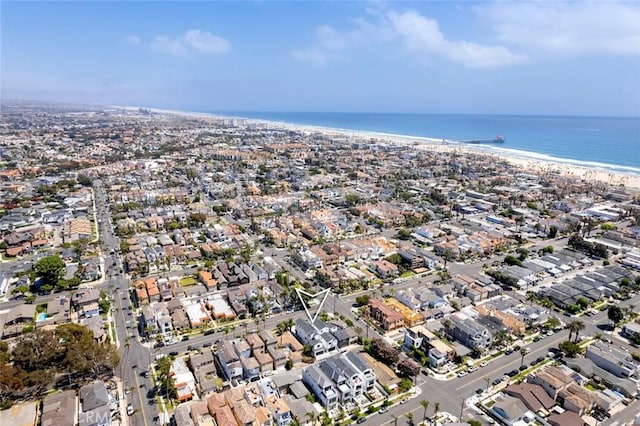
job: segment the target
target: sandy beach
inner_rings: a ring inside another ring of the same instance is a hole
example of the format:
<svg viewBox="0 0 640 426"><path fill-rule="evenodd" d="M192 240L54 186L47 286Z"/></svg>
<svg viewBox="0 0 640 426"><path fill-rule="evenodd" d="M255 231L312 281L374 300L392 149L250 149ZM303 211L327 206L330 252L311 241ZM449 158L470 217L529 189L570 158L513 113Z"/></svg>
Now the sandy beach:
<svg viewBox="0 0 640 426"><path fill-rule="evenodd" d="M156 109L149 110L162 114L169 114L204 119L208 118L212 119L235 118L241 119L248 123L267 123L273 128L280 128L305 133L322 133L328 136L345 138L364 141L374 141L400 145L412 145L425 150L451 153L455 152L480 155L494 156L510 163L526 172L537 174L550 172L565 177L600 182L629 189L640 190L640 174L607 169L602 167L571 164L576 161L569 159L547 159L535 158L536 154L523 151L496 150L482 145L471 145L433 138L398 135L382 133L296 124L238 117L230 117L206 113ZM119 107L134 109L139 107Z"/></svg>
<svg viewBox="0 0 640 426"><path fill-rule="evenodd" d="M413 137L380 133L297 125L278 123L273 123L293 130L304 132L320 132L330 135L341 135L355 139L374 140L383 141L399 145L413 145L425 150L451 153L455 152L460 153L487 155L502 159L520 168L524 171L536 174L551 173L565 177L601 182L630 189L640 190L640 174L609 170L604 168L592 167L571 164L571 160L556 161L533 158L528 158L526 152L520 151L512 153L506 152L498 152L482 145L472 145L425 137Z"/></svg>

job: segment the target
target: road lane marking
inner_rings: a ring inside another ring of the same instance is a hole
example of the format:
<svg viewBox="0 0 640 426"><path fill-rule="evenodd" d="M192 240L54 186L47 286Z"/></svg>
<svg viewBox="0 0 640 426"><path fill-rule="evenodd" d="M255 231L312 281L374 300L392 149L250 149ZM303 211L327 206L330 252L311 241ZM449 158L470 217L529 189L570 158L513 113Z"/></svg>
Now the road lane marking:
<svg viewBox="0 0 640 426"><path fill-rule="evenodd" d="M140 391L140 384L139 386L137 371L134 370L134 375L137 389L139 397L140 408L142 412L143 420L145 426L148 426L146 418L146 414L144 408L144 402L146 402L142 399L142 395Z"/></svg>

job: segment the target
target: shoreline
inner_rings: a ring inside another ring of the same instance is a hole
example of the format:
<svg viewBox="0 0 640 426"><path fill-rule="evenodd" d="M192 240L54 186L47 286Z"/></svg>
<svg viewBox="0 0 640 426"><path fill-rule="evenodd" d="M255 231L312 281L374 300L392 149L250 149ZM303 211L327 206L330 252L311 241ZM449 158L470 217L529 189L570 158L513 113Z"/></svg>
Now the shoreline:
<svg viewBox="0 0 640 426"><path fill-rule="evenodd" d="M524 170L538 174L552 172L559 174L564 177L596 181L623 188L640 190L640 168L618 165L563 158L535 152L483 145L472 145L457 141L430 137L393 134L362 130L336 128L292 123L235 116L227 116L204 112L182 111L153 108L145 108L152 112L196 118L227 119L241 119L251 124L260 123L266 123L272 126L302 132L315 132L363 140L368 139L375 139L379 142L404 146L417 144L420 149L450 153L455 152L469 154L484 155L501 159ZM116 107L135 110L146 107L123 106Z"/></svg>

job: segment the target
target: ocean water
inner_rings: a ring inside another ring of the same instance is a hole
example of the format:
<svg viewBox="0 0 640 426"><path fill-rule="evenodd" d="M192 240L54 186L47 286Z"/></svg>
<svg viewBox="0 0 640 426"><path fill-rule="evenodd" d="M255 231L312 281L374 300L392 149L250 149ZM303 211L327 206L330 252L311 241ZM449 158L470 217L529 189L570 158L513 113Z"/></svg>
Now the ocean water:
<svg viewBox="0 0 640 426"><path fill-rule="evenodd" d="M228 112L214 112L221 115L279 122L400 135L424 137L460 141L480 139L493 139L500 134L505 138L506 144L482 146L486 150L586 166L640 174L640 118L535 116L496 115L431 114L338 113L306 112Z"/></svg>

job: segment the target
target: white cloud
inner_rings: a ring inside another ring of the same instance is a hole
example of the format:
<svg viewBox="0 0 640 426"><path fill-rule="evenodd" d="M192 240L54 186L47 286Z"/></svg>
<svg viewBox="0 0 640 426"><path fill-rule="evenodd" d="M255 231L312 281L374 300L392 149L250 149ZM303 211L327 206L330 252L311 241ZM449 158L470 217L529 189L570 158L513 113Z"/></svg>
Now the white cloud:
<svg viewBox="0 0 640 426"><path fill-rule="evenodd" d="M367 10L368 17L356 19L350 29L343 31L327 26L317 28L315 42L309 47L295 50L290 53L294 59L323 65L331 61L348 57L345 51L366 46L377 48L386 47L391 52L398 43L418 61L429 62L439 58L456 62L471 68L493 68L511 66L553 55L572 57L583 55L640 55L640 2L600 1L595 0L573 1L498 1L479 3L463 10L474 14L474 27L486 28L482 40L495 40L489 43L471 39L451 40L441 29L437 20L413 10L394 10L385 6Z"/></svg>
<svg viewBox="0 0 640 426"><path fill-rule="evenodd" d="M206 53L225 53L231 49L231 45L229 41L221 37L213 35L213 34L196 29L185 32L183 36L182 36L184 43L192 49L199 52Z"/></svg>
<svg viewBox="0 0 640 426"><path fill-rule="evenodd" d="M156 35L149 40L148 47L152 50L161 53L187 57L196 54L218 54L225 53L231 50L231 43L226 39L208 32L197 29L191 29L179 36L175 37L164 35ZM124 39L131 44L140 44L143 42L136 36L128 36Z"/></svg>
<svg viewBox="0 0 640 426"><path fill-rule="evenodd" d="M314 44L306 48L292 50L291 55L294 59L319 65L324 65L329 62L343 57L343 52L350 48L358 46L363 46L378 43L393 38L389 28L383 26L375 25L362 18L353 20L354 28L348 31L340 31L330 26L326 25L321 26L316 29L316 40Z"/></svg>
<svg viewBox="0 0 640 426"><path fill-rule="evenodd" d="M550 52L563 55L607 54L624 55L640 55L640 4L629 2L625 3L614 1L580 1L568 2L554 1L550 2L515 3L511 2L490 3L476 8L479 17L489 23L499 40L532 52L546 54Z"/></svg>
<svg viewBox="0 0 640 426"><path fill-rule="evenodd" d="M469 67L481 68L507 66L522 62L526 57L514 53L504 46L489 46L467 41L449 41L441 31L436 20L425 17L414 11L401 12L372 10L368 12L375 17L375 22L370 22L363 18L355 19L354 28L348 31L340 31L328 26L321 26L316 31L316 42L308 48L292 50L291 54L294 59L323 65L330 61L340 58L345 50L358 46L377 45L390 42L399 42L405 47L407 52L413 55L419 60L425 60L434 56L446 58Z"/></svg>
<svg viewBox="0 0 640 426"><path fill-rule="evenodd" d="M141 42L140 38L138 36L134 35L129 35L124 38L125 42L126 42L133 45L139 45Z"/></svg>
<svg viewBox="0 0 640 426"><path fill-rule="evenodd" d="M148 46L153 50L157 52L173 55L180 56L184 56L187 54L187 50L183 43L179 40L163 35L153 36Z"/></svg>
<svg viewBox="0 0 640 426"><path fill-rule="evenodd" d="M394 30L399 36L407 50L418 55L434 55L446 58L474 68L488 68L512 65L520 63L526 58L522 55L514 53L504 46L489 46L467 41L453 41L447 40L441 31L436 20L424 17L413 10L402 13L390 12L387 16Z"/></svg>

